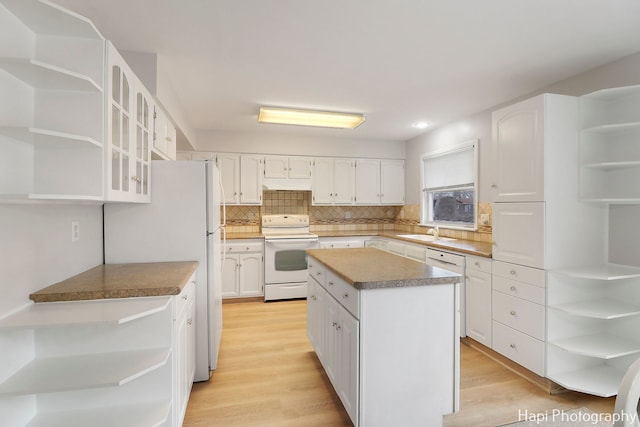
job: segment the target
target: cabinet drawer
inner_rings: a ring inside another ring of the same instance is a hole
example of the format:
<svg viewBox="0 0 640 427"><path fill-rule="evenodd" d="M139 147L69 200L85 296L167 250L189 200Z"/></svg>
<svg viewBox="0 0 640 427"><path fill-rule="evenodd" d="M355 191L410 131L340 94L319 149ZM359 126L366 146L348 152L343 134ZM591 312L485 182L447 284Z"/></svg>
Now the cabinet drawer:
<svg viewBox="0 0 640 427"><path fill-rule="evenodd" d="M263 252L263 242L245 242L241 240L228 240L226 247L226 253L235 253L258 252Z"/></svg>
<svg viewBox="0 0 640 427"><path fill-rule="evenodd" d="M308 256L308 275L314 279L323 286L325 286L326 267L314 258Z"/></svg>
<svg viewBox="0 0 640 427"><path fill-rule="evenodd" d="M463 267L465 266L465 257L461 255L458 255L446 252L442 252L437 250L427 248L427 258L436 260L441 261Z"/></svg>
<svg viewBox="0 0 640 427"><path fill-rule="evenodd" d="M544 342L523 333L515 330L498 322L493 321L493 349L540 376L545 376L545 364L544 360L545 348Z"/></svg>
<svg viewBox="0 0 640 427"><path fill-rule="evenodd" d="M493 291L492 300L492 306L493 320L500 322L517 330L525 333L540 340L544 340L545 324L545 313L544 306L521 299L510 296L497 291Z"/></svg>
<svg viewBox="0 0 640 427"><path fill-rule="evenodd" d="M471 269L488 273L492 273L492 260L489 258L483 258L470 256L466 256L466 261L465 265L467 269Z"/></svg>
<svg viewBox="0 0 640 427"><path fill-rule="evenodd" d="M181 292L176 299L176 317L187 308L190 303L195 300L195 287L196 285L195 272L189 279L187 283L184 287Z"/></svg>
<svg viewBox="0 0 640 427"><path fill-rule="evenodd" d="M495 276L499 276L527 283L541 287L545 287L545 271L540 269L533 268L494 260L492 266L492 272Z"/></svg>
<svg viewBox="0 0 640 427"><path fill-rule="evenodd" d="M509 295L539 304L545 305L545 288L540 287L498 276L494 276L492 282L493 289Z"/></svg>
<svg viewBox="0 0 640 427"><path fill-rule="evenodd" d="M357 319L359 319L359 290L355 288L331 271L327 269L326 274L326 288L333 297L342 305Z"/></svg>

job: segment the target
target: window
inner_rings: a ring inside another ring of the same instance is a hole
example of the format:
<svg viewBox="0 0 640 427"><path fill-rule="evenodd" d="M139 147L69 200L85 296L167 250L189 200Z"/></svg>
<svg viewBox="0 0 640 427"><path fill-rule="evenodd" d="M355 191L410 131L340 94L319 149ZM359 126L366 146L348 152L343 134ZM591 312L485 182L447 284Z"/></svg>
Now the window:
<svg viewBox="0 0 640 427"><path fill-rule="evenodd" d="M445 150L422 155L421 167L422 175L421 221L422 225L475 230L477 226L476 220L477 202L477 188L478 140L472 140Z"/></svg>

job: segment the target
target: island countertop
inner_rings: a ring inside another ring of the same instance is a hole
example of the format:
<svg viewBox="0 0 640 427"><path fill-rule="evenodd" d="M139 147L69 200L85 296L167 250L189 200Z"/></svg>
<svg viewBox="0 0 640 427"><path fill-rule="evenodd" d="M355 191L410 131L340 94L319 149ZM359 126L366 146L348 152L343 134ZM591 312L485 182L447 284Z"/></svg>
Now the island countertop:
<svg viewBox="0 0 640 427"><path fill-rule="evenodd" d="M461 279L461 275L436 267L429 266L419 262L374 248L346 248L342 249L309 249L305 252L325 265L339 276L357 289L371 289L395 287L404 287L458 283Z"/></svg>
<svg viewBox="0 0 640 427"><path fill-rule="evenodd" d="M178 295L186 284L198 265L197 261L186 261L184 262L167 262L116 264L102 264L79 274L47 287L29 295L30 299L37 303L44 302L74 301L83 300Z"/></svg>

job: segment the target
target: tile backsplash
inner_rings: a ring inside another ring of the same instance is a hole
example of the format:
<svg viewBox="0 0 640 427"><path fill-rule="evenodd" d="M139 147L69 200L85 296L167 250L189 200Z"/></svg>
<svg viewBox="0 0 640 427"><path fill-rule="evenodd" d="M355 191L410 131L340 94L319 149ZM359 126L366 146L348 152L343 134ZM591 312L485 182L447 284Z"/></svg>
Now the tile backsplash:
<svg viewBox="0 0 640 427"><path fill-rule="evenodd" d="M390 206L311 206L311 191L264 191L263 196L263 206L227 206L227 232L244 232L259 233L261 216L269 214L308 214L310 218L310 228L312 232L333 231L407 231L413 233L425 233L428 228L419 225L420 215L420 205ZM491 241L491 203L479 203L478 215L488 214L489 223L480 226L478 231L474 232L442 229L440 235L447 237L480 241Z"/></svg>

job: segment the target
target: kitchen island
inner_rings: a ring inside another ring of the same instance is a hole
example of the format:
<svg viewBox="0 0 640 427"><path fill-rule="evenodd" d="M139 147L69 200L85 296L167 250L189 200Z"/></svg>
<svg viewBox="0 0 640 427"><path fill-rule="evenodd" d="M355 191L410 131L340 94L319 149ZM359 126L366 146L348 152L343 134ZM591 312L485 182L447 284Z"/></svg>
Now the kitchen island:
<svg viewBox="0 0 640 427"><path fill-rule="evenodd" d="M352 248L348 249L309 249L308 312L307 334L330 380L356 427L400 425L407 427L437 426L442 424L442 415L457 411L459 396L459 290L460 275L373 248Z"/></svg>

